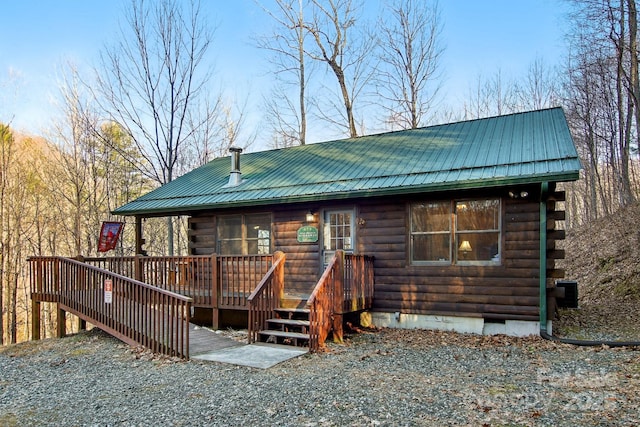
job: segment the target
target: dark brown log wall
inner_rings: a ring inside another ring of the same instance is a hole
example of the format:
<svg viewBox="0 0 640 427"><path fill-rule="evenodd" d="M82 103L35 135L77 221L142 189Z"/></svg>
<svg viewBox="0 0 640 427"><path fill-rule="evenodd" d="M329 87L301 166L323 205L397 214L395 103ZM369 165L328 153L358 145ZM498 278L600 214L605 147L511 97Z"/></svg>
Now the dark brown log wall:
<svg viewBox="0 0 640 427"><path fill-rule="evenodd" d="M311 205L280 205L272 208L272 251L282 251L286 254L285 273L285 288L287 292L310 293L321 274L322 209L356 208L356 253L374 256L375 280L374 310L421 314L453 315L502 319L539 320L539 286L540 192L538 186L520 187L529 193L528 197L514 199L508 196L508 189L497 189L479 192L456 193L455 199L467 198L499 197L502 201L502 240L501 266L425 266L411 265L408 243L409 235L408 226L409 206L412 201L447 200L453 196L446 193L413 197L374 198L314 205L312 210L316 213L316 220L308 225L304 217ZM556 210L565 196L552 186L550 199L547 205L548 286L552 286L555 280L564 276L564 272L556 268L556 260L564 258L564 253L555 243L564 238L564 232L557 227L564 218L564 212ZM209 213L190 218L190 245L192 254L210 254L215 252L215 213ZM320 239L315 243L297 243L297 230L304 225L318 226ZM254 212L267 212L270 208L264 207ZM254 209L241 212L253 213ZM228 215L233 211L220 212Z"/></svg>
<svg viewBox="0 0 640 427"><path fill-rule="evenodd" d="M320 261L320 240L315 243L297 243L297 231L301 226L311 225L319 228L319 234L323 233L318 222L320 218L318 214L315 215L316 221L308 224L304 219L308 209L302 208L295 208L290 206L275 210L273 218L274 250L280 250L286 254L285 273L285 293L299 293L309 295L318 281L321 272Z"/></svg>
<svg viewBox="0 0 640 427"><path fill-rule="evenodd" d="M533 195L526 199L515 200L504 196L506 191L491 195L469 195L469 197L501 197L503 214L502 262L500 266L423 266L411 265L408 253L408 223L410 198L401 203L397 200L382 203L362 202L359 208L358 251L375 257L375 286L374 309L390 312L400 311L406 313L472 316L501 319L537 320L539 312L539 204Z"/></svg>
<svg viewBox="0 0 640 427"><path fill-rule="evenodd" d="M272 211L272 236L271 247L272 251L282 251L286 254L285 271L285 289L287 293L310 293L320 276L320 260L319 247L320 241L315 243L297 243L297 230L304 225L311 225L319 227L320 215L316 213L316 221L308 224L304 219L309 209L307 206L301 206L283 205L272 210L267 207L259 209L236 211L225 210L220 212L219 215L260 213ZM189 247L192 255L212 254L216 252L216 214L210 212L189 218Z"/></svg>
<svg viewBox="0 0 640 427"><path fill-rule="evenodd" d="M189 229L188 234L190 255L210 255L216 252L216 217L213 215L203 215L201 216L193 216L189 218Z"/></svg>

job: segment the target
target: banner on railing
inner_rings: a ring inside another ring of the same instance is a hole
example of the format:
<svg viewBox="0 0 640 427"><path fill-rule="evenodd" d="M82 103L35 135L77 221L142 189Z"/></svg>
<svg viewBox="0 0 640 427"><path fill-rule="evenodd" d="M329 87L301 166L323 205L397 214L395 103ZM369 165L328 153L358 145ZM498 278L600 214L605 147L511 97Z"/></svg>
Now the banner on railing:
<svg viewBox="0 0 640 427"><path fill-rule="evenodd" d="M124 226L124 223L120 222L103 222L102 225L99 238L98 249L99 252L106 252L115 248L119 237Z"/></svg>

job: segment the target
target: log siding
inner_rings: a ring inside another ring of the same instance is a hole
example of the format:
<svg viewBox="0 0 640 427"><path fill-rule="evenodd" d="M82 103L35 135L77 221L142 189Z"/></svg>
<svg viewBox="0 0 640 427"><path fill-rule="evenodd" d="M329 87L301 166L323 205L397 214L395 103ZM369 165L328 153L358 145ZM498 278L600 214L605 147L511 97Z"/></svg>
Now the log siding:
<svg viewBox="0 0 640 427"><path fill-rule="evenodd" d="M376 311L473 317L496 319L539 320L539 247L540 231L539 202L540 192L538 186L524 186L516 190L528 191L527 198L511 198L505 188L464 192L373 198L315 204L278 205L272 207L272 250L286 253L285 292L309 293L321 275L322 225L322 212L327 209L355 208L355 253L374 256L375 287L373 307ZM412 265L409 246L410 238L409 221L411 203L433 200L499 198L501 202L501 259L499 265ZM564 271L556 269L556 260L565 257L562 249L557 247L556 242L564 237L563 231L557 229L564 216L557 202L563 200L563 193L553 192L548 205L548 279L550 287L555 279L563 277ZM192 254L213 253L215 246L215 213L210 212L191 218L189 237ZM318 243L297 243L297 230L304 225L313 225L319 229ZM313 223L306 223L305 216L310 209L317 213ZM268 211L269 207L262 207L261 212ZM226 210L221 214L234 213ZM241 213L251 213L245 209Z"/></svg>

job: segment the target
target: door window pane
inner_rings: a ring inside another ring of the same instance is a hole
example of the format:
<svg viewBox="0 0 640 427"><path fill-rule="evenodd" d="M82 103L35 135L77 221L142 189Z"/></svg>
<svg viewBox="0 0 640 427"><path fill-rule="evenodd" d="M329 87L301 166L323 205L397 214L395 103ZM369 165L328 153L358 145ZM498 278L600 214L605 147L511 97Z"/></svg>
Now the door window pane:
<svg viewBox="0 0 640 427"><path fill-rule="evenodd" d="M338 250L353 251L352 220L352 213L348 212L331 212L327 214L327 221L325 224L325 234L324 245L326 250L333 251Z"/></svg>

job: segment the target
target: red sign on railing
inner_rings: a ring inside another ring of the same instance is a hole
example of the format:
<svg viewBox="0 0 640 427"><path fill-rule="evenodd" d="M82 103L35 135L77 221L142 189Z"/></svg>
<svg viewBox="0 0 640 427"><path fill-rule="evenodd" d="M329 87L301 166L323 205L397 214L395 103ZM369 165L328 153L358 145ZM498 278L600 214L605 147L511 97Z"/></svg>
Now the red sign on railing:
<svg viewBox="0 0 640 427"><path fill-rule="evenodd" d="M115 248L117 241L124 226L124 223L120 222L104 222L103 221L99 238L98 249L99 252L106 252Z"/></svg>
<svg viewBox="0 0 640 427"><path fill-rule="evenodd" d="M111 304L113 300L113 283L111 279L105 279L104 282L104 302L107 304Z"/></svg>

